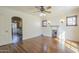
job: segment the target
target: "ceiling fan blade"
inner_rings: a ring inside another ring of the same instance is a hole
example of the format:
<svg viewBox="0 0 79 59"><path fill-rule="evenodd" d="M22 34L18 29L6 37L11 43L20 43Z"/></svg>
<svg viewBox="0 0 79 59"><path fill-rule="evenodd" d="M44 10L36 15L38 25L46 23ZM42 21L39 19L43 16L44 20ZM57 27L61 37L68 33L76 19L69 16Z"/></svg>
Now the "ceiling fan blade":
<svg viewBox="0 0 79 59"><path fill-rule="evenodd" d="M46 11L44 12L51 13L51 11L50 11Z"/></svg>
<svg viewBox="0 0 79 59"><path fill-rule="evenodd" d="M33 11L32 13L41 12L39 11Z"/></svg>
<svg viewBox="0 0 79 59"><path fill-rule="evenodd" d="M52 7L50 6L36 6L37 9L40 9L38 11L34 11L33 13L37 12L46 13L50 13L52 12L48 10Z"/></svg>

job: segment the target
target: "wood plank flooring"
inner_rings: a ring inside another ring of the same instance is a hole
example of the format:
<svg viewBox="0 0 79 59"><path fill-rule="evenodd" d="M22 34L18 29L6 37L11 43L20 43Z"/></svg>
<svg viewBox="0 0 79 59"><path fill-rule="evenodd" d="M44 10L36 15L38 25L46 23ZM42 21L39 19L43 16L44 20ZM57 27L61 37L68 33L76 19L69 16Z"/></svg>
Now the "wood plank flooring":
<svg viewBox="0 0 79 59"><path fill-rule="evenodd" d="M12 44L7 45L3 46L0 47L0 52L3 53L73 53L73 51L65 46L66 45L61 44L57 39L58 38L52 38L44 36L41 36L37 37L29 39L24 40L22 44L15 45L15 46Z"/></svg>

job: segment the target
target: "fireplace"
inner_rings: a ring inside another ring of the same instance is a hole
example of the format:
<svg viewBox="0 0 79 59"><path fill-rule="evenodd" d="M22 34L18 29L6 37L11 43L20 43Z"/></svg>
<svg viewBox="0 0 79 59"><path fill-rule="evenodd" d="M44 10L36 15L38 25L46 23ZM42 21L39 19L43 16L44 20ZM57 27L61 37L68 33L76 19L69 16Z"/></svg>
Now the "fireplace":
<svg viewBox="0 0 79 59"><path fill-rule="evenodd" d="M53 38L57 38L57 30L52 30L52 36Z"/></svg>

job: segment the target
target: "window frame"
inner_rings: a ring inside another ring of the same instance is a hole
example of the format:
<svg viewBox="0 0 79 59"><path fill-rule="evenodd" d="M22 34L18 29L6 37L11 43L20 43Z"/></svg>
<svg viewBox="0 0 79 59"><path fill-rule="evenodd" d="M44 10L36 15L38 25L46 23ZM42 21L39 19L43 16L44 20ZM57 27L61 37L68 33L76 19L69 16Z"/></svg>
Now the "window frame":
<svg viewBox="0 0 79 59"><path fill-rule="evenodd" d="M77 19L77 15L73 15L75 16L67 16L66 19L66 26L77 26ZM71 24L73 25L69 25L68 22L68 18L71 18L74 17L76 18L75 21L75 25Z"/></svg>
<svg viewBox="0 0 79 59"><path fill-rule="evenodd" d="M47 21L48 20L42 20L42 27L47 27ZM46 24L44 24L45 22Z"/></svg>

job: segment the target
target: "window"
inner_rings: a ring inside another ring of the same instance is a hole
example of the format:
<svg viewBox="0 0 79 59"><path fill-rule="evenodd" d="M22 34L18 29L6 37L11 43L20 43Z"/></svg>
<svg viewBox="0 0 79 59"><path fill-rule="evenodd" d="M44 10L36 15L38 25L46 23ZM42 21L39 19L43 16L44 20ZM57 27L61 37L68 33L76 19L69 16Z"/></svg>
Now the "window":
<svg viewBox="0 0 79 59"><path fill-rule="evenodd" d="M67 17L66 21L66 25L69 26L77 26L77 16L70 16L68 17Z"/></svg>
<svg viewBox="0 0 79 59"><path fill-rule="evenodd" d="M47 27L47 20L42 20L42 27Z"/></svg>

